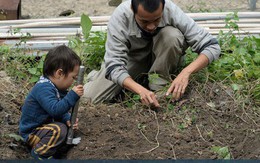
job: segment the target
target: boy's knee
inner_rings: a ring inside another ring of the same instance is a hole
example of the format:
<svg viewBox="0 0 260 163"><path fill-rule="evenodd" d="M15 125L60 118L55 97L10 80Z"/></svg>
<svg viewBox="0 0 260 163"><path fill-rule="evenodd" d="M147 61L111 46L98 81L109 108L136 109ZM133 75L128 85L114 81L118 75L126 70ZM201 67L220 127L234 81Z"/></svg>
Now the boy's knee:
<svg viewBox="0 0 260 163"><path fill-rule="evenodd" d="M67 125L63 123L59 122L56 122L56 123L58 127L58 131L60 135L60 139L65 140L67 135L68 129Z"/></svg>

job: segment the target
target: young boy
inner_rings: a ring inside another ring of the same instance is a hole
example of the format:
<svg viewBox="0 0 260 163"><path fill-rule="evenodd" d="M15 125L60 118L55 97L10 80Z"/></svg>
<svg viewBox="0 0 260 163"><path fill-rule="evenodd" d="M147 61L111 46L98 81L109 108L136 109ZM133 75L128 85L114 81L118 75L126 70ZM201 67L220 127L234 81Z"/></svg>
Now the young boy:
<svg viewBox="0 0 260 163"><path fill-rule="evenodd" d="M19 126L19 131L25 142L32 148L31 153L32 156L37 159L52 159L53 157L66 140L67 130L67 126L70 126L70 113L68 112L76 103L83 94L84 90L82 85L75 86L69 91L66 90L73 84L77 77L81 61L78 55L68 47L61 45L49 51L45 59L43 69L43 75L33 88L27 97L22 108L22 113ZM77 121L73 128L78 128Z"/></svg>

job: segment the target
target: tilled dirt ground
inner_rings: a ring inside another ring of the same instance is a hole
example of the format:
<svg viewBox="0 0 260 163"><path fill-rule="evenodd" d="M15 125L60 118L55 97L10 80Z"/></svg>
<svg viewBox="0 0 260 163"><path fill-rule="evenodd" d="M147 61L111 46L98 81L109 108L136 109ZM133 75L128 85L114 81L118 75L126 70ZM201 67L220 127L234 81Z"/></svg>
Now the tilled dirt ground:
<svg viewBox="0 0 260 163"><path fill-rule="evenodd" d="M135 101L132 107L125 107L125 103L94 105L82 102L79 109L80 130L75 133L83 139L80 144L70 149L63 157L65 159L177 159L213 159L222 158L229 154L232 159L260 159L260 149L259 108L254 107L249 102L246 106L242 106L240 101L235 98L231 89L224 86L220 83L213 83L207 82L203 84L194 81L189 84L189 89L181 101L177 103L173 104L161 99L162 108L155 112ZM18 134L18 125L21 112L20 108L30 86L21 83L17 83L6 75L4 71L0 71L0 76L0 148L0 159L31 159L28 149L16 135ZM57 1L47 0L38 1L30 0L22 0L22 15L32 18L42 18L57 17L61 12L72 9L76 12L73 16L79 16L84 12L90 15L110 15L113 11L115 7L108 6L108 0L99 0L91 1L79 0L71 1L61 0ZM248 5L246 0L228 1L200 1L192 0L192 2L184 0L180 1L174 1L187 11L190 10L209 9L217 11L229 8L233 10L248 11ZM228 151L223 153L214 151L212 147L216 147L228 149ZM259 0L256 5L259 6Z"/></svg>
<svg viewBox="0 0 260 163"><path fill-rule="evenodd" d="M259 159L260 155L259 108L250 107L250 105L242 108L240 102L234 99L232 90L224 86L220 83L210 83L200 84L194 81L190 85L188 90L182 100L170 107L168 102L164 99L160 99L162 108L155 111L134 101L132 107L125 107L124 103L93 105L81 101L79 113L78 112L80 129L76 131L75 136L80 136L82 139L80 144L71 148L68 152L63 155L62 159L79 159L83 160L88 159L218 159L230 154L230 158L237 159ZM14 135L18 134L18 125L20 114L21 113L19 108L22 104L23 98L26 93L23 90L25 87L16 83L9 78L1 70L0 87L0 101L1 106L0 113L1 124L0 155L1 159L31 159L28 148L20 140L16 140ZM213 150L214 147L221 147L229 150L223 154ZM166 109L167 105L172 110Z"/></svg>

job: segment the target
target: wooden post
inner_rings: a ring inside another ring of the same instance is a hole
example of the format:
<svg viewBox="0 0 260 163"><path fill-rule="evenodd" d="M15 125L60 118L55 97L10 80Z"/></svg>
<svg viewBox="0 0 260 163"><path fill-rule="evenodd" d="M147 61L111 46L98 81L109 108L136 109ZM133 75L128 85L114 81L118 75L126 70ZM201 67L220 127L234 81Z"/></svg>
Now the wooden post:
<svg viewBox="0 0 260 163"><path fill-rule="evenodd" d="M0 20L9 20L20 19L21 17L21 0L0 0Z"/></svg>

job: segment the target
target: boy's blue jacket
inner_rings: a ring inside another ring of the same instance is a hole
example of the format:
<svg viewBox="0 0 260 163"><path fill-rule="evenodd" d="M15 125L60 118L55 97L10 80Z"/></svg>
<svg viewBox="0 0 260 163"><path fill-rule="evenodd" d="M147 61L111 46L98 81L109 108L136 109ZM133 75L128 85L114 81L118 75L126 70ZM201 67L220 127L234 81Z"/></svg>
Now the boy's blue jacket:
<svg viewBox="0 0 260 163"><path fill-rule="evenodd" d="M38 127L42 126L44 124L50 123L54 121L59 121L65 123L70 119L70 114L68 111L75 105L77 101L80 97L72 90L67 93L67 91L62 91L58 90L55 86L49 79L41 77L41 78L36 84L28 95L22 107L22 113L19 125L19 131L20 135L24 138L24 141L27 141L29 135L32 131Z"/></svg>

